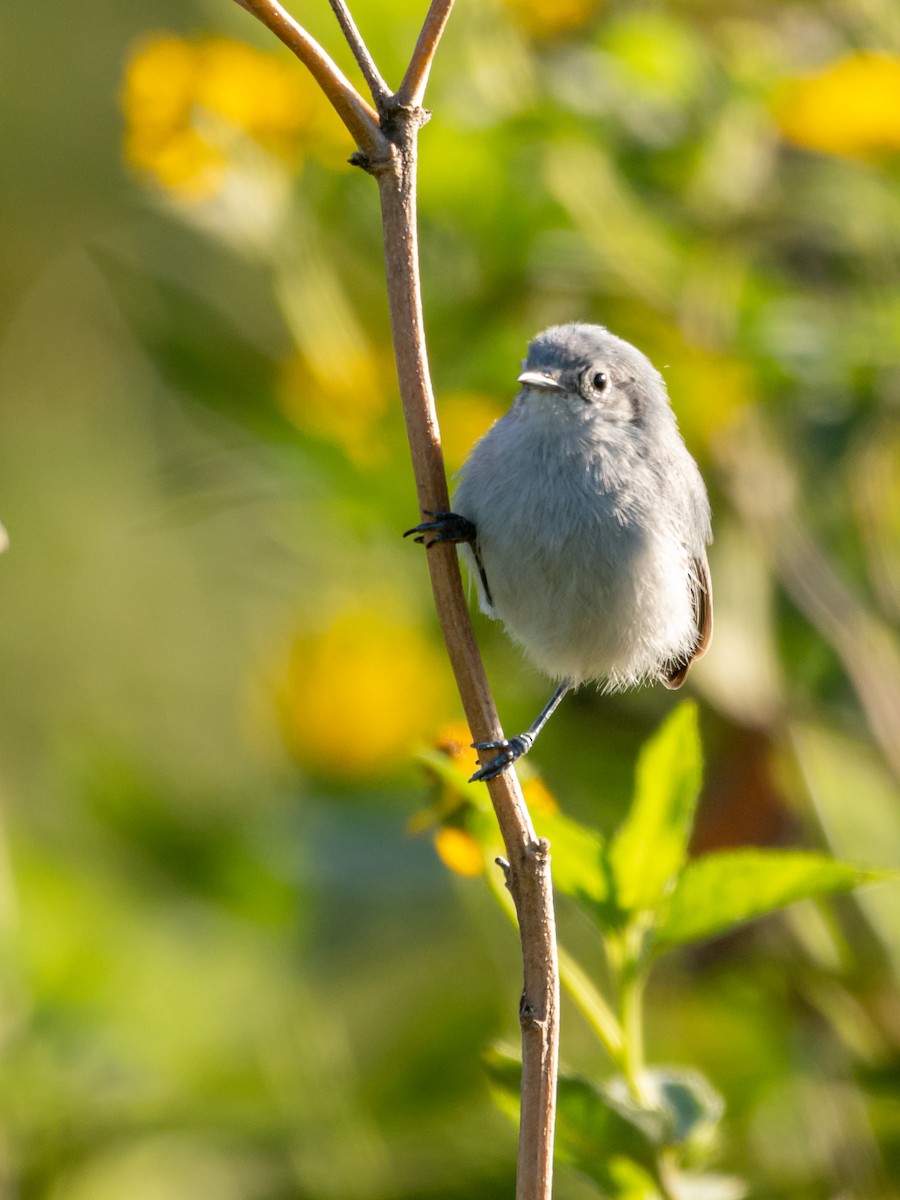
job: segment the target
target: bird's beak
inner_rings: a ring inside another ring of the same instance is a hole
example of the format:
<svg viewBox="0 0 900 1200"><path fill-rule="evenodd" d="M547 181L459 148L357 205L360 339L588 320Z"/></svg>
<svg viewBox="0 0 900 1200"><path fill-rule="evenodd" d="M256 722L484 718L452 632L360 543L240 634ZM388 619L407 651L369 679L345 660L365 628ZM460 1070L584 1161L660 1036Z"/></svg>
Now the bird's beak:
<svg viewBox="0 0 900 1200"><path fill-rule="evenodd" d="M526 371L518 376L517 382L525 386L548 391L563 392L566 390L564 386L548 374L538 371Z"/></svg>

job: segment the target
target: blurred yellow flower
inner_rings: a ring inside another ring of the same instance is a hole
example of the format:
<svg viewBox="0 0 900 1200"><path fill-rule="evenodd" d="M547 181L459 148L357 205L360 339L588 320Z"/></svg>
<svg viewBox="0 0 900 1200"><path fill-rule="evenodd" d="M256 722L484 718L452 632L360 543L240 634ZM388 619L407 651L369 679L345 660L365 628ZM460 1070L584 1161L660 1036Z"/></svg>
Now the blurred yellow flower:
<svg viewBox="0 0 900 1200"><path fill-rule="evenodd" d="M439 400L439 412L443 449L448 470L452 472L459 469L474 444L502 414L501 408L490 398L478 393L460 391L446 394Z"/></svg>
<svg viewBox="0 0 900 1200"><path fill-rule="evenodd" d="M434 838L435 848L444 865L458 874L471 877L479 876L484 873L484 855L478 842L470 833L458 828L445 827L436 831Z"/></svg>
<svg viewBox="0 0 900 1200"><path fill-rule="evenodd" d="M603 0L503 0L518 24L534 37L541 38L568 33L581 28L595 15L602 5Z"/></svg>
<svg viewBox="0 0 900 1200"><path fill-rule="evenodd" d="M739 416L753 401L753 380L751 371L742 360L720 352L705 349L680 340L673 344L668 356L659 360L677 414L680 427L690 447L697 453L707 449L720 435L734 426Z"/></svg>
<svg viewBox="0 0 900 1200"><path fill-rule="evenodd" d="M782 84L773 97L773 116L785 140L807 149L850 157L868 158L879 152L900 150L900 58L875 52L859 52L834 61L817 74L790 80Z"/></svg>
<svg viewBox="0 0 900 1200"><path fill-rule="evenodd" d="M242 139L248 139L288 167L296 167L305 153L341 139L340 127L311 78L294 62L224 38L186 38L160 33L138 42L125 66L121 95L125 121L125 157L129 165L177 198L194 202L216 195Z"/></svg>
<svg viewBox="0 0 900 1200"><path fill-rule="evenodd" d="M291 644L276 693L285 740L301 764L331 777L356 780L396 767L407 758L415 744L425 739L449 700L448 667L430 640L416 627L399 619L387 605L350 608L340 612L323 628L298 633Z"/></svg>
<svg viewBox="0 0 900 1200"><path fill-rule="evenodd" d="M521 780L523 795L532 817L539 818L556 814L560 810L557 801L544 782L535 776Z"/></svg>
<svg viewBox="0 0 900 1200"><path fill-rule="evenodd" d="M478 767L477 754L472 747L472 736L466 721L458 720L440 727L433 743L435 748L450 759L454 767L467 776ZM518 764L518 772L524 797L532 815L543 816L555 814L558 810L557 801L545 784L535 773L536 769L530 761ZM480 791L476 794L483 800L484 794Z"/></svg>
<svg viewBox="0 0 900 1200"><path fill-rule="evenodd" d="M433 743L436 749L450 759L454 766L464 771L468 768L474 770L476 761L475 754L472 748L472 736L466 721L458 720L442 725L439 729Z"/></svg>
<svg viewBox="0 0 900 1200"><path fill-rule="evenodd" d="M408 823L408 832L418 834L437 826L433 838L437 853L446 866L459 874L472 876L484 874L486 862L491 862L504 851L500 832L488 793L480 784L472 785L465 781L477 764L470 731L465 721L459 720L441 726L432 744L439 755L448 758L454 773L449 776L437 769L433 753L420 755L420 760L434 772L436 785L433 799L427 808L413 814ZM532 771L530 764L524 764L519 772L524 798L533 818L545 819L558 813L557 802L547 787Z"/></svg>
<svg viewBox="0 0 900 1200"><path fill-rule="evenodd" d="M361 467L371 465L383 456L385 446L377 427L388 406L389 393L396 391L395 370L392 363L383 363L364 345L356 345L348 341L341 344L339 354L332 355L326 362L321 356L314 360L299 352L283 364L279 377L278 396L280 407L291 422L302 432L336 443L354 464Z"/></svg>

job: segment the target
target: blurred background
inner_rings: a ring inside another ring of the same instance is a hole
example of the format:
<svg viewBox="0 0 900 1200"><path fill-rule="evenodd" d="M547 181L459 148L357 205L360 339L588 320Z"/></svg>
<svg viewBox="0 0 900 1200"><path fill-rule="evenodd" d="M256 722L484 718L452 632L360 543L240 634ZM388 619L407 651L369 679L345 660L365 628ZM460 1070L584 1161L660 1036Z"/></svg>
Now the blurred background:
<svg viewBox="0 0 900 1200"><path fill-rule="evenodd" d="M50 1L0 10L3 271L0 275L0 517L10 537L0 568L0 1195L18 1200L444 1200L512 1195L516 1135L487 1094L479 1054L492 1039L517 1040L517 940L482 882L417 827L432 783L412 755L459 726L460 710L439 642L421 553L399 537L418 518L389 345L375 185L345 163L353 146L292 57L231 0L95 0L86 7ZM743 844L812 846L867 865L900 866L900 11L891 0L676 0L667 4L580 0L460 0L434 68L421 147L422 259L431 357L449 469L509 403L528 339L547 323L586 318L635 341L664 372L686 438L711 488L715 516L716 641L688 685L700 701L708 771L695 850ZM900 898L890 885L823 907L804 906L664 965L648 998L651 1058L701 1067L727 1099L719 1166L748 1179L753 1197L894 1197L900 1168ZM610 699L586 692L568 701L528 763L565 810L610 831L628 802L636 750L674 702L657 687ZM475 618L506 729L525 727L548 690L495 626ZM398 85L426 4L354 0L352 8L388 82ZM574 1011L564 1008L563 1061L601 1079L609 1065ZM353 69L324 0L294 8L350 74ZM562 1200L597 1194L562 1168L556 1190ZM578 943L584 931L563 911L562 936Z"/></svg>

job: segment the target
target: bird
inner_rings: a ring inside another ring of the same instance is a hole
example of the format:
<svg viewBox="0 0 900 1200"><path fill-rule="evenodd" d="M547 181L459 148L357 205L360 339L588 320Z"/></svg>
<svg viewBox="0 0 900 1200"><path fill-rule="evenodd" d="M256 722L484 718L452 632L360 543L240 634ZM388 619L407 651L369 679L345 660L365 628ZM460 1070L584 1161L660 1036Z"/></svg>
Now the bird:
<svg viewBox="0 0 900 1200"><path fill-rule="evenodd" d="M471 777L485 782L504 772L527 752L566 694L589 681L611 693L657 681L672 689L681 688L693 663L708 651L713 631L712 588L706 548L712 538L710 505L702 476L679 431L662 376L640 350L600 325L579 322L552 326L531 340L512 406L473 447L459 473L450 511L422 513L427 519L405 533L422 544L457 543L473 578L482 612L500 622L530 660L558 685L529 729L507 740L473 743L477 750L498 752Z"/></svg>

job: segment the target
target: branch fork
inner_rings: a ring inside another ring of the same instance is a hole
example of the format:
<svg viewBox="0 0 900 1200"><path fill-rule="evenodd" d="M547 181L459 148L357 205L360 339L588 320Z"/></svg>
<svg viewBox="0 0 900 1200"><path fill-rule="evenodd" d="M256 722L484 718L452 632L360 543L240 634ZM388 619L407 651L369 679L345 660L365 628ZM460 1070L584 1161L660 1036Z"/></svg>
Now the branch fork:
<svg viewBox="0 0 900 1200"><path fill-rule="evenodd" d="M425 341L419 274L416 203L417 133L431 115L422 105L431 68L454 0L432 0L403 80L392 94L376 66L344 0L328 0L370 92L370 105L316 40L275 0L234 0L269 28L310 71L358 146L350 161L373 175L379 186L393 343L420 509L423 513L449 510L449 499ZM506 850L506 858L501 864L518 915L523 959L523 989L520 1019L522 1034L522 1079L516 1200L550 1200L558 1052L559 981L548 841L537 837L515 773L511 768L487 783ZM474 636L454 546L437 544L427 555L435 604L463 707L475 742L501 741L503 733Z"/></svg>

